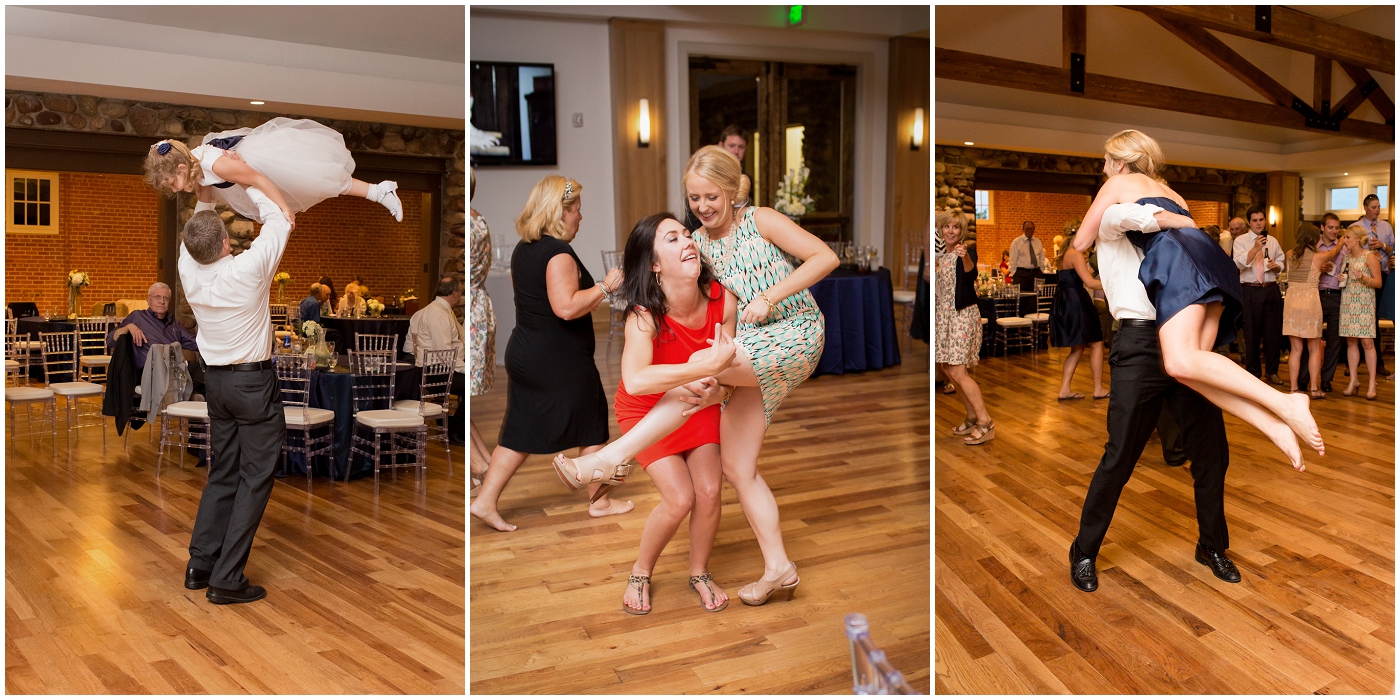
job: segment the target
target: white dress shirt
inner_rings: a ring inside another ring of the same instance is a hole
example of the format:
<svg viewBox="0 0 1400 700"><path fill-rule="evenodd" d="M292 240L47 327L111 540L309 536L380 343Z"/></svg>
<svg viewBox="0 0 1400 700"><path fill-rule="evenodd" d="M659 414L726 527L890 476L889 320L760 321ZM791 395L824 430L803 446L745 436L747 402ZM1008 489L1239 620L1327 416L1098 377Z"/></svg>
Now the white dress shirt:
<svg viewBox="0 0 1400 700"><path fill-rule="evenodd" d="M1010 248L1009 268L1013 275L1018 268L1039 270L1043 270L1046 265L1046 261L1043 250L1043 244L1037 239L1031 238L1028 242L1024 234L1012 241Z"/></svg>
<svg viewBox="0 0 1400 700"><path fill-rule="evenodd" d="M461 326L458 322L452 308L445 297L437 297L434 301L417 312L411 317L407 336L403 346L404 352L413 353L415 357L415 365L423 366L423 350L436 350L457 349L458 371L465 371L465 354Z"/></svg>
<svg viewBox="0 0 1400 700"><path fill-rule="evenodd" d="M1142 283L1138 277L1139 268L1144 256L1143 252L1124 235L1127 231L1158 232L1160 228L1153 215L1163 208L1150 204L1124 203L1112 205L1104 212L1098 234L1097 254L1100 278L1111 315L1115 320L1130 319L1155 320L1156 312Z"/></svg>
<svg viewBox="0 0 1400 700"><path fill-rule="evenodd" d="M207 265L196 262L181 243L178 270L183 290L198 323L197 342L205 362L212 367L262 361L270 358L273 333L267 301L272 280L287 243L290 225L276 205L255 188L248 188L247 194L259 208L264 221L260 234L245 252L237 256L227 255ZM200 205L195 209L210 209L213 205Z"/></svg>
<svg viewBox="0 0 1400 700"><path fill-rule="evenodd" d="M1254 265L1248 261L1248 253L1254 246L1259 236L1250 230L1234 240L1233 245L1233 258L1240 271L1240 281L1247 284L1277 282L1278 270L1282 270L1284 265L1284 254L1276 236L1270 236L1264 246L1264 250L1262 254L1266 256L1266 264L1271 261L1277 265L1279 269L1266 271L1263 280L1257 279Z"/></svg>

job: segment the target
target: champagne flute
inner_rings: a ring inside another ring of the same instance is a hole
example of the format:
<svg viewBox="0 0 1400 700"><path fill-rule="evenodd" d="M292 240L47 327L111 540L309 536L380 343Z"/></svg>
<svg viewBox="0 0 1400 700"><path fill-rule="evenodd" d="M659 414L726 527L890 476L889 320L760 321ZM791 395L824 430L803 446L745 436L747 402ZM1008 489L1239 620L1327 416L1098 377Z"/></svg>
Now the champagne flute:
<svg viewBox="0 0 1400 700"><path fill-rule="evenodd" d="M338 364L338 355L336 349L336 343L328 341L326 345L329 354L327 363L329 371L334 372Z"/></svg>

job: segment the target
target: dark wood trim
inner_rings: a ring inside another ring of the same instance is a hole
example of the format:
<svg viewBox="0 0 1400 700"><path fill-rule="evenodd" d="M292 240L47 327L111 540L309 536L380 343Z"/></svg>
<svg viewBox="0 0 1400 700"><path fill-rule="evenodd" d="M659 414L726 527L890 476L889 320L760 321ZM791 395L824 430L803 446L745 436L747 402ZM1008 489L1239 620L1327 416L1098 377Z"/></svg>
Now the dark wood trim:
<svg viewBox="0 0 1400 700"><path fill-rule="evenodd" d="M1343 98L1339 100L1333 113L1337 116L1344 117L1355 111L1361 104L1367 100L1369 95L1366 87L1373 84L1369 81L1367 83L1355 85ZM1379 90L1379 88L1373 86L1373 89Z"/></svg>
<svg viewBox="0 0 1400 700"><path fill-rule="evenodd" d="M1084 98L1279 127L1362 138L1389 143L1394 143L1394 126L1349 119L1341 121L1339 132L1308 126L1304 115L1286 107L1207 93L1096 74L1087 74ZM942 48L936 48L935 76L941 78L1069 96L1081 96L1069 89L1070 72L1065 69Z"/></svg>
<svg viewBox="0 0 1400 700"><path fill-rule="evenodd" d="M1167 19L1159 15L1149 14L1148 16L1181 40L1260 94L1276 104L1290 108L1295 98L1291 90L1276 81L1210 33L1199 27Z"/></svg>
<svg viewBox="0 0 1400 700"><path fill-rule="evenodd" d="M1229 203L1233 202L1238 187L1232 185L1174 181L1167 184L1185 199L1200 201L1222 202Z"/></svg>
<svg viewBox="0 0 1400 700"><path fill-rule="evenodd" d="M1103 180L1101 176L1082 174L1031 171L1011 169L991 168L977 168L974 179L974 190L1021 191L1087 195L1091 197L1097 194Z"/></svg>
<svg viewBox="0 0 1400 700"><path fill-rule="evenodd" d="M1271 21L1268 32L1257 31L1255 20L1255 6L1199 5L1179 6L1140 6L1126 5L1122 7L1204 28L1227 33L1309 54L1328 58L1394 74L1395 41L1338 24L1283 6L1270 6Z"/></svg>
<svg viewBox="0 0 1400 700"><path fill-rule="evenodd" d="M1394 104L1391 98L1378 85L1367 97L1382 115L1387 120L1393 124L1394 118ZM1357 85L1365 85L1375 80L1364 67L1357 65L1341 62L1341 67Z"/></svg>
<svg viewBox="0 0 1400 700"><path fill-rule="evenodd" d="M1331 109L1330 105L1332 85L1332 60L1326 57L1314 56L1314 92L1313 107L1320 115L1331 115Z"/></svg>

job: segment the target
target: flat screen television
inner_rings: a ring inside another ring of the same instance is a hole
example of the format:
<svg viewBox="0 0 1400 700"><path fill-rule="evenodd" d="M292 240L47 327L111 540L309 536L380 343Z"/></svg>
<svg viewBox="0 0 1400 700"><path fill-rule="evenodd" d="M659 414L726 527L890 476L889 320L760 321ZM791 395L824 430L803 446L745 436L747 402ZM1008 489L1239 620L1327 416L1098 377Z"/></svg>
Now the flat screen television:
<svg viewBox="0 0 1400 700"><path fill-rule="evenodd" d="M469 153L473 166L506 165L557 165L554 71L553 64L471 61Z"/></svg>

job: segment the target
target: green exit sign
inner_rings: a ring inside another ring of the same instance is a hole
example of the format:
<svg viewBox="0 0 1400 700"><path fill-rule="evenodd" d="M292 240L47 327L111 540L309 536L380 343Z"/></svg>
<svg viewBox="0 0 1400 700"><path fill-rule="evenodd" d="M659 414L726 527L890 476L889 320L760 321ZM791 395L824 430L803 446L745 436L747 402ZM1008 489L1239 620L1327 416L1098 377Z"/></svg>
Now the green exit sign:
<svg viewBox="0 0 1400 700"><path fill-rule="evenodd" d="M788 26L799 26L805 24L804 6L799 5L789 6L788 13Z"/></svg>

